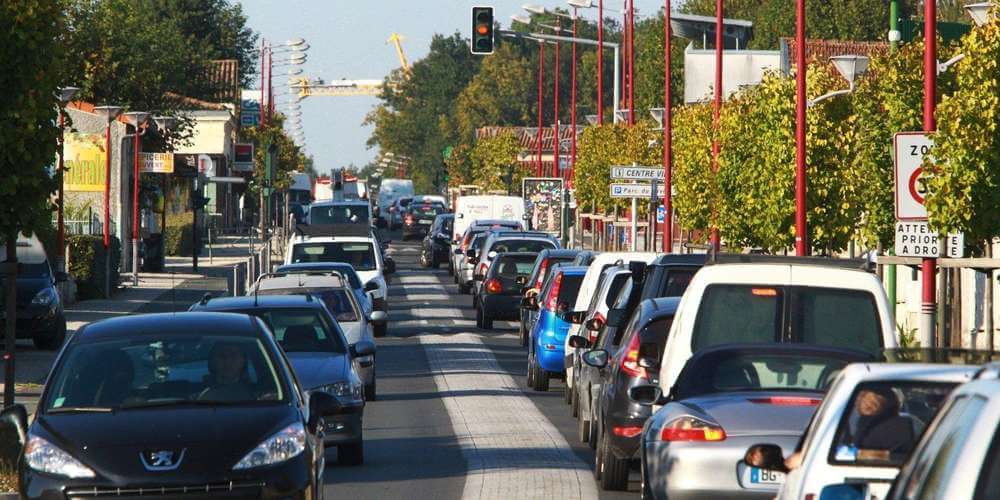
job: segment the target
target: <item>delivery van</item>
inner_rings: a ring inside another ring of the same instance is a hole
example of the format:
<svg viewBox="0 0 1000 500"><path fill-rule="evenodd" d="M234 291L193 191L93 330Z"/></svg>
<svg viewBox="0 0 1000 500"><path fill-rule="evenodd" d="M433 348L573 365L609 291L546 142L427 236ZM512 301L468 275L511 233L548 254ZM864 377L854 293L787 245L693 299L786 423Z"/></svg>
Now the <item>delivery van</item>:
<svg viewBox="0 0 1000 500"><path fill-rule="evenodd" d="M500 220L506 220L522 222L525 211L524 202L521 197L488 195L478 195L476 196L466 196L458 198L455 208L455 217L453 227L452 241L456 241L474 221L483 219Z"/></svg>

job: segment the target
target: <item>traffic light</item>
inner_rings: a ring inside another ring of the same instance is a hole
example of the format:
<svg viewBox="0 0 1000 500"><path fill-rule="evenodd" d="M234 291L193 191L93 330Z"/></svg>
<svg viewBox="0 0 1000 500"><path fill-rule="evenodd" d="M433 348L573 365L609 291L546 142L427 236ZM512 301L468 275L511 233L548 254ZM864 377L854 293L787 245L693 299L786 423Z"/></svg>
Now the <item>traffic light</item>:
<svg viewBox="0 0 1000 500"><path fill-rule="evenodd" d="M494 7L489 7L480 6L472 8L472 28L473 28L471 48L473 54L480 55L486 55L494 53Z"/></svg>

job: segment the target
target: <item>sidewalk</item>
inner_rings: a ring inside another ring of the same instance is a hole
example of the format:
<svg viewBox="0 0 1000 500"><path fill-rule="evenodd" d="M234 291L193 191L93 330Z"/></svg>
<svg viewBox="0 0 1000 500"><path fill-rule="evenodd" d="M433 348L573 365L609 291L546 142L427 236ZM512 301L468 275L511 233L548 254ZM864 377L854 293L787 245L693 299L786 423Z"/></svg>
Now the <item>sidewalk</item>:
<svg viewBox="0 0 1000 500"><path fill-rule="evenodd" d="M226 294L233 265L245 261L249 253L245 240L237 245L237 238L223 238L213 246L213 257L209 263L207 250L199 259L199 273L192 273L192 257L166 257L166 273L139 273L139 287L133 287L131 275L123 275L120 287L110 299L97 299L82 301L66 306L67 338L88 323L110 318L135 314L185 311L193 303L201 299L206 292L217 296ZM18 340L15 369L15 381L16 401L27 406L29 413L33 413L48 373L58 352L37 350L29 339ZM2 375L0 375L0 394L3 390ZM4 363L0 360L0 374Z"/></svg>

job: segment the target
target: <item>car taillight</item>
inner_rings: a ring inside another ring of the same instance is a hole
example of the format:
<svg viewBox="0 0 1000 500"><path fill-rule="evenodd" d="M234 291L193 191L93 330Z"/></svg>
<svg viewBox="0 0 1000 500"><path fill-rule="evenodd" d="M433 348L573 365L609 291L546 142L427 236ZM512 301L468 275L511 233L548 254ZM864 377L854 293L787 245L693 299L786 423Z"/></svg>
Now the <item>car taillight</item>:
<svg viewBox="0 0 1000 500"><path fill-rule="evenodd" d="M536 289L540 289L542 285L542 280L545 274L549 261L548 259L544 259L540 265L539 270L534 288Z"/></svg>
<svg viewBox="0 0 1000 500"><path fill-rule="evenodd" d="M648 379L648 375L645 369L639 365L640 337L637 333L632 337L626 349L626 353L621 362L621 370L630 376Z"/></svg>
<svg viewBox="0 0 1000 500"><path fill-rule="evenodd" d="M409 224L411 224L414 222L414 218L412 215L408 214L405 218L405 222Z"/></svg>
<svg viewBox="0 0 1000 500"><path fill-rule="evenodd" d="M661 441L701 441L714 442L726 440L726 432L720 427L695 417L685 416L673 420L667 423L661 431L660 435Z"/></svg>
<svg viewBox="0 0 1000 500"><path fill-rule="evenodd" d="M468 248L468 246L471 240L471 235L467 234L463 239L461 245L461 249L464 253Z"/></svg>
<svg viewBox="0 0 1000 500"><path fill-rule="evenodd" d="M497 278L491 278L484 285L487 292L493 294L498 294L502 292L503 288L501 281Z"/></svg>
<svg viewBox="0 0 1000 500"><path fill-rule="evenodd" d="M589 332L589 339L592 345L596 342L596 340L599 335L599 330L589 330L588 328ZM594 315L593 319L597 321L602 325L606 324L606 318L602 313L598 312Z"/></svg>
<svg viewBox="0 0 1000 500"><path fill-rule="evenodd" d="M478 267L477 271L477 274L481 274L485 275L488 269L487 265L485 262L481 262Z"/></svg>
<svg viewBox="0 0 1000 500"><path fill-rule="evenodd" d="M642 432L642 426L614 426L612 429L614 435L621 437L632 438L638 435Z"/></svg>
<svg viewBox="0 0 1000 500"><path fill-rule="evenodd" d="M782 406L818 406L822 399L805 397L783 396L774 396L770 397L750 398L749 401L756 404L768 404Z"/></svg>
<svg viewBox="0 0 1000 500"><path fill-rule="evenodd" d="M558 300L563 278L563 274L559 274L553 279L555 280L549 291L548 297L546 299L546 309L551 312L557 312Z"/></svg>

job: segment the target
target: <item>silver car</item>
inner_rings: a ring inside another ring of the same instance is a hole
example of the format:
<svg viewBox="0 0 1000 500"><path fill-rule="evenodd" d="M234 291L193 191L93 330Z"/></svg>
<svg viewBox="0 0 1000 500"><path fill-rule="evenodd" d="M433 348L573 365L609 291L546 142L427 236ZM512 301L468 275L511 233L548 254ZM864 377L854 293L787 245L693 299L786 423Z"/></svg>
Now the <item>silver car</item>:
<svg viewBox="0 0 1000 500"><path fill-rule="evenodd" d="M778 490L784 475L776 471L747 466L743 461L746 450L756 443L769 442L793 449L831 382L847 364L872 360L871 354L844 349L798 344L729 344L699 351L687 362L670 393L664 397L657 386L635 386L630 392L632 399L645 404L665 404L644 424L640 453L643 497L661 499L750 498L771 499Z"/></svg>

